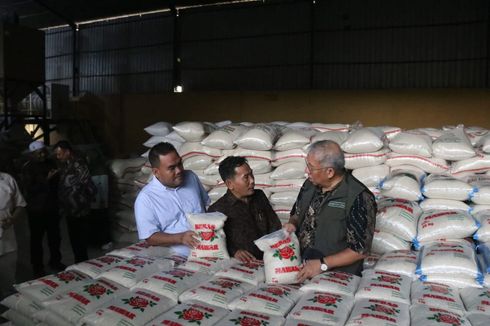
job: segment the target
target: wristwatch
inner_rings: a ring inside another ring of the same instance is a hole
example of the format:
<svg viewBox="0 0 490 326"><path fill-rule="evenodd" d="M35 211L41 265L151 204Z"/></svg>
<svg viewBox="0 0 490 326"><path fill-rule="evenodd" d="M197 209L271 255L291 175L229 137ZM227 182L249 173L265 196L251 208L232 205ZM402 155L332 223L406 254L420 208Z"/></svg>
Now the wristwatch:
<svg viewBox="0 0 490 326"><path fill-rule="evenodd" d="M320 268L322 272L324 272L328 270L328 266L325 261L323 256L320 260L321 263Z"/></svg>

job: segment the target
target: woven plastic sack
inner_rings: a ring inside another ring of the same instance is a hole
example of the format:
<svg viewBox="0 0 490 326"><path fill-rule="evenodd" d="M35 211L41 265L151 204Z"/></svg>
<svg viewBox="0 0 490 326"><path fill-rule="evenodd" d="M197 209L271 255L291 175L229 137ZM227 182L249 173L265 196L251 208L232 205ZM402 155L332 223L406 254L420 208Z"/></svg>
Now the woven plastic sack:
<svg viewBox="0 0 490 326"><path fill-rule="evenodd" d="M124 258L132 258L136 256L155 257L163 258L168 256L171 254L171 250L169 248L160 246L153 246L149 245L147 241L141 241L120 249L113 250L106 255L112 256L116 256Z"/></svg>
<svg viewBox="0 0 490 326"><path fill-rule="evenodd" d="M225 259L230 259L226 246L226 238L223 229L224 223L227 219L226 215L219 212L215 212L213 213L200 213L202 214L187 213L187 219L192 229L198 236L199 244L190 251L189 257L197 258L204 257L213 257Z"/></svg>
<svg viewBox="0 0 490 326"><path fill-rule="evenodd" d="M475 157L464 160L458 161L451 164L450 172L452 176L459 177L476 173L486 172L490 170L490 155L485 155L478 153Z"/></svg>
<svg viewBox="0 0 490 326"><path fill-rule="evenodd" d="M272 171L272 167L270 161L254 159L248 159L248 164L252 170L254 174L254 175L258 175L268 173Z"/></svg>
<svg viewBox="0 0 490 326"><path fill-rule="evenodd" d="M362 274L362 278L357 292L355 296L356 301L363 299L373 299L396 302L404 304L410 304L410 289L412 278L400 274L371 270L365 270Z"/></svg>
<svg viewBox="0 0 490 326"><path fill-rule="evenodd" d="M297 191L288 191L286 192L281 192L273 193L270 197L270 203L274 205L285 206L290 208L291 209L294 203L295 203L299 192Z"/></svg>
<svg viewBox="0 0 490 326"><path fill-rule="evenodd" d="M113 302L107 306L97 311L82 318L81 324L89 326L108 326L113 325L136 326L144 325L162 313L176 305L175 301L148 291L139 290L135 290L119 297Z"/></svg>
<svg viewBox="0 0 490 326"><path fill-rule="evenodd" d="M255 313L257 312L238 310L234 310L215 325L218 326L241 325L245 326L249 325L266 326L282 326L284 323L284 318L282 317L263 314Z"/></svg>
<svg viewBox="0 0 490 326"><path fill-rule="evenodd" d="M206 303L183 303L174 307L165 313L159 316L145 326L170 325L176 326L181 325L190 325L209 326L214 325L228 314L228 310L205 304Z"/></svg>
<svg viewBox="0 0 490 326"><path fill-rule="evenodd" d="M64 271L59 273L42 277L41 278L14 285L16 290L28 298L38 303L62 294L75 287L90 281L89 277L76 271Z"/></svg>
<svg viewBox="0 0 490 326"><path fill-rule="evenodd" d="M2 317L10 321L10 323L4 323L1 325L8 326L14 326L18 325L25 326L34 326L40 324L36 321L22 314L15 310L9 309L2 314Z"/></svg>
<svg viewBox="0 0 490 326"><path fill-rule="evenodd" d="M434 157L427 158L422 156L402 154L394 153L390 153L385 163L391 167L402 165L412 165L419 168L424 171L428 173L433 173L440 174L448 171L450 167L447 162L443 159Z"/></svg>
<svg viewBox="0 0 490 326"><path fill-rule="evenodd" d="M262 189L266 188L271 187L274 185L274 181L271 177L271 174L273 173L267 173L263 174L258 174L254 175L255 181L255 186L258 188Z"/></svg>
<svg viewBox="0 0 490 326"><path fill-rule="evenodd" d="M236 280L243 282L249 283L255 286L265 281L264 265L262 261L242 262L233 260L234 264L214 274L217 276L224 277Z"/></svg>
<svg viewBox="0 0 490 326"><path fill-rule="evenodd" d="M179 268L184 269L190 271L199 272L207 274L214 274L218 271L222 269L227 267L232 261L228 259L223 259L211 257L192 258L191 256L186 262L179 266Z"/></svg>
<svg viewBox="0 0 490 326"><path fill-rule="evenodd" d="M173 129L182 137L189 142L195 142L200 141L205 137L206 131L204 124L201 122L194 122L184 121L186 122L181 122L173 126Z"/></svg>
<svg viewBox="0 0 490 326"><path fill-rule="evenodd" d="M311 127L312 128L323 133L326 132L339 132L346 133L350 130L350 125L348 124L331 124L317 123L313 123L312 122Z"/></svg>
<svg viewBox="0 0 490 326"><path fill-rule="evenodd" d="M438 138L433 142L433 156L452 161L455 161L467 159L472 157L476 155L475 151L468 138L465 133L463 128L458 127L450 130L447 130Z"/></svg>
<svg viewBox="0 0 490 326"><path fill-rule="evenodd" d="M299 299L302 293L298 290L298 286L286 285L269 285L265 284L241 296L230 303L230 309L235 310L233 309L252 311L262 314L265 314L277 316L285 316L291 309Z"/></svg>
<svg viewBox="0 0 490 326"><path fill-rule="evenodd" d="M419 168L415 166L411 165L395 165L397 166L390 167L391 174L394 175L399 175L401 174L410 175L420 182L421 182L425 179L427 175L426 172Z"/></svg>
<svg viewBox="0 0 490 326"><path fill-rule="evenodd" d="M479 241L482 242L490 242L490 210L483 210L473 215L477 221L478 221L480 226L476 233L474 235L474 239Z"/></svg>
<svg viewBox="0 0 490 326"><path fill-rule="evenodd" d="M273 184L271 187L267 188L267 190L273 193L278 192L293 191L297 191L298 193L307 178L301 178L299 179L275 180Z"/></svg>
<svg viewBox="0 0 490 326"><path fill-rule="evenodd" d="M397 251L388 252L381 256L374 267L374 271L380 271L400 274L411 278L415 278L415 272L417 265L417 253L409 250L395 250Z"/></svg>
<svg viewBox="0 0 490 326"><path fill-rule="evenodd" d="M172 133L166 136L153 136L151 137L143 143L143 147L144 146L151 149L154 146L162 142L171 143L169 144L173 145L176 150L179 150L182 145L184 144L185 140L177 134L176 133ZM146 153L141 155L142 157L147 158L149 154L149 149ZM176 137L172 137L173 135L178 136Z"/></svg>
<svg viewBox="0 0 490 326"><path fill-rule="evenodd" d="M273 125L260 124L256 124L255 126L236 139L234 143L243 148L255 150L262 150L266 151L272 149L278 135L277 129Z"/></svg>
<svg viewBox="0 0 490 326"><path fill-rule="evenodd" d="M144 128L144 131L151 135L156 136L165 136L170 133L173 129L171 124L167 122L157 122Z"/></svg>
<svg viewBox="0 0 490 326"><path fill-rule="evenodd" d="M490 318L487 314L475 312L471 312L466 315L466 318L470 321L472 326L486 326L490 324Z"/></svg>
<svg viewBox="0 0 490 326"><path fill-rule="evenodd" d="M200 156L204 155L213 158L218 158L222 156L222 152L218 149L205 146L198 142L185 142L178 150L179 154L184 160L196 156Z"/></svg>
<svg viewBox="0 0 490 326"><path fill-rule="evenodd" d="M486 129L481 127L475 126L471 126L473 127L468 127L464 128L466 134L472 145L472 146L476 147L479 146L481 139L488 135L489 131L489 130Z"/></svg>
<svg viewBox="0 0 490 326"><path fill-rule="evenodd" d="M315 132L307 129L292 129L288 130L285 130L276 142L273 148L278 151L282 151L299 148L302 148L310 143L310 139Z"/></svg>
<svg viewBox="0 0 490 326"><path fill-rule="evenodd" d="M418 129L409 130L409 132L421 133L429 135L433 140L434 140L440 137L444 132L442 129L432 128L416 128Z"/></svg>
<svg viewBox="0 0 490 326"><path fill-rule="evenodd" d="M208 193L208 195L212 203L213 202L214 202L221 198L222 196L226 194L227 190L227 187L223 185L212 188Z"/></svg>
<svg viewBox="0 0 490 326"><path fill-rule="evenodd" d="M461 201L452 200L444 199L426 199L420 202L420 207L424 212L435 211L440 210L438 211L447 210L454 210L466 212L472 212L471 207L465 203Z"/></svg>
<svg viewBox="0 0 490 326"><path fill-rule="evenodd" d="M42 302L46 309L56 314L67 323L75 324L84 316L92 312L115 299L116 297L128 292L128 289L117 284L106 280L97 280L70 290L66 294L58 296L53 299Z"/></svg>
<svg viewBox="0 0 490 326"><path fill-rule="evenodd" d="M461 314L465 312L465 309L463 303L460 298L458 288L439 283L425 282L416 281L412 284L411 299L412 305L420 304L443 309L455 312Z"/></svg>
<svg viewBox="0 0 490 326"><path fill-rule="evenodd" d="M296 283L296 278L300 269L301 259L298 240L294 232L290 234L283 229L282 229L266 235L257 240L254 241L258 248L264 252L265 275L267 283L282 283L280 284Z"/></svg>
<svg viewBox="0 0 490 326"><path fill-rule="evenodd" d="M413 305L410 310L410 317L411 325L424 326L456 325L459 326L472 326L469 322L464 316L463 314L459 314L454 312L443 309L421 305Z"/></svg>
<svg viewBox="0 0 490 326"><path fill-rule="evenodd" d="M361 277L344 272L333 272L327 272L317 275L299 289L305 292L314 291L318 291L349 296L354 296L355 293L359 285Z"/></svg>
<svg viewBox="0 0 490 326"><path fill-rule="evenodd" d="M418 222L418 233L416 239L418 243L427 242L439 239L460 239L472 236L479 227L479 223L468 213L462 211L452 210L433 210L422 213Z"/></svg>
<svg viewBox="0 0 490 326"><path fill-rule="evenodd" d="M375 229L372 243L371 252L382 255L383 254L397 250L410 250L411 243L402 239L395 235L387 232L383 232Z"/></svg>
<svg viewBox="0 0 490 326"><path fill-rule="evenodd" d="M153 258L137 256L126 260L122 263L99 275L98 278L104 278L122 285L128 288L132 287L141 280L158 271L165 270L169 270L173 268L174 262L170 260L153 259Z"/></svg>
<svg viewBox="0 0 490 326"><path fill-rule="evenodd" d="M478 205L490 205L490 177L487 175L475 175L464 178L464 181L468 182L474 189L477 189L477 191L472 193L471 200L474 203Z"/></svg>
<svg viewBox="0 0 490 326"><path fill-rule="evenodd" d="M478 278L470 277L466 275L460 274L456 275L444 274L430 274L428 275L423 275L419 278L421 281L445 284L453 287L461 289L471 287L478 288L482 288L482 280Z"/></svg>
<svg viewBox="0 0 490 326"><path fill-rule="evenodd" d="M261 160L272 161L273 157L273 152L269 151L254 150L242 148L239 147L234 150L232 155L228 155L224 152L223 151L223 156L219 159L218 160L218 164L228 156L240 156L245 158L248 160Z"/></svg>
<svg viewBox="0 0 490 326"><path fill-rule="evenodd" d="M207 168L213 161L213 158L209 156L205 155L198 155L196 156L191 156L185 159L184 158L183 165L184 169L191 170L203 170Z"/></svg>
<svg viewBox="0 0 490 326"><path fill-rule="evenodd" d="M156 273L144 279L136 284L131 290L140 289L150 291L169 298L177 302L180 295L187 290L209 279L209 275L203 273L184 270L185 269L176 268L169 271L164 271Z"/></svg>
<svg viewBox="0 0 490 326"><path fill-rule="evenodd" d="M234 299L242 295L254 287L248 283L221 277L216 277L208 281L192 288L186 291L180 295L179 300L180 302L197 301L227 309L231 309L230 304Z"/></svg>
<svg viewBox="0 0 490 326"><path fill-rule="evenodd" d="M326 132L321 132L313 136L310 143L314 143L318 141L329 140L333 141L340 145L341 144L346 140L348 136L348 132L336 131L324 131Z"/></svg>
<svg viewBox="0 0 490 326"><path fill-rule="evenodd" d="M376 187L389 175L390 171L390 167L384 164L375 166L359 168L352 171L352 175L367 187Z"/></svg>
<svg viewBox="0 0 490 326"><path fill-rule="evenodd" d="M202 145L219 149L233 149L235 145L234 141L248 129L242 125L236 124L229 124L219 129L214 131L200 142Z"/></svg>
<svg viewBox="0 0 490 326"><path fill-rule="evenodd" d="M397 175L389 177L380 184L381 195L386 197L403 199L410 201L417 201L423 199L420 189L420 185L418 181L409 175Z"/></svg>
<svg viewBox="0 0 490 326"><path fill-rule="evenodd" d="M426 157L432 157L432 139L430 136L423 134L417 134L406 132L402 132L397 135L390 140L389 147L392 151L397 153L411 155L416 155Z"/></svg>
<svg viewBox="0 0 490 326"><path fill-rule="evenodd" d="M345 169L356 169L366 167L376 166L385 163L387 160L389 151L386 149L382 149L376 152L358 153L360 154L345 153L344 158L345 156Z"/></svg>
<svg viewBox="0 0 490 326"><path fill-rule="evenodd" d="M307 155L305 151L302 149L294 149L285 151L277 152L273 153L272 166L280 166L280 165L292 162L304 162L305 159Z"/></svg>
<svg viewBox="0 0 490 326"><path fill-rule="evenodd" d="M362 128L352 132L348 137L341 145L342 150L347 153L354 153L352 154L374 152L380 150L384 145L384 133L380 130L376 128Z"/></svg>
<svg viewBox="0 0 490 326"><path fill-rule="evenodd" d="M487 314L487 318L490 318L490 289L486 288L465 288L460 290L460 295L463 302L468 312L476 312L483 313Z"/></svg>
<svg viewBox="0 0 490 326"><path fill-rule="evenodd" d="M334 326L339 325L344 325L354 304L354 300L352 296L323 292L309 292L300 299L287 318L290 319L300 320L307 323L310 322L326 325L330 325Z"/></svg>
<svg viewBox="0 0 490 326"><path fill-rule="evenodd" d="M409 315L409 307L408 305L395 302L376 299L361 299L356 302L348 321L345 325L348 326L410 326Z"/></svg>
<svg viewBox="0 0 490 326"><path fill-rule="evenodd" d="M107 255L88 260L74 265L68 266L66 270L75 270L85 274L91 278L95 278L104 272L108 270L121 263L122 263L123 259L116 256Z"/></svg>
<svg viewBox="0 0 490 326"><path fill-rule="evenodd" d="M425 184L422 189L423 195L429 198L438 199L460 200L461 201L467 200L472 197L474 193L478 191L478 189L461 180L454 179L450 177L444 176L440 176L432 175L425 179Z"/></svg>
<svg viewBox="0 0 490 326"><path fill-rule="evenodd" d="M218 175L208 175L204 173L204 170L195 170L192 172L194 172L203 186L205 190L208 189L208 190L212 187L214 187L221 183L222 181L221 177Z"/></svg>
<svg viewBox="0 0 490 326"><path fill-rule="evenodd" d="M146 160L143 158L135 158L131 159L117 159L110 161L109 168L112 174L118 178L123 178L127 174L134 173L140 171L142 166L145 164Z"/></svg>
<svg viewBox="0 0 490 326"><path fill-rule="evenodd" d="M24 316L31 316L35 313L43 309L44 309L42 305L35 302L24 295L20 293L15 293L1 300L0 304Z"/></svg>
<svg viewBox="0 0 490 326"><path fill-rule="evenodd" d="M305 174L306 164L304 160L301 162L292 162L280 165L272 172L271 177L273 179L291 179L304 178Z"/></svg>
<svg viewBox="0 0 490 326"><path fill-rule="evenodd" d="M412 241L415 239L417 230L417 222L422 211L417 203L400 199L383 199L378 204L378 211L376 217L376 228L383 232L387 232L395 235L407 241Z"/></svg>
<svg viewBox="0 0 490 326"><path fill-rule="evenodd" d="M388 140L391 140L403 131L402 130L400 127L390 126L380 126L376 128L379 129L384 133L384 134Z"/></svg>

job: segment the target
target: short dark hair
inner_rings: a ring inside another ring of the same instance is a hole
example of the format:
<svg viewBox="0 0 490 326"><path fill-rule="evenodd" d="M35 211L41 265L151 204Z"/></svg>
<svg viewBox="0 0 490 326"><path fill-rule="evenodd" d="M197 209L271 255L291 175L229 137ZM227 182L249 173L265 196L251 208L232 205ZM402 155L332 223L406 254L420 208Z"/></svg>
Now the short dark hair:
<svg viewBox="0 0 490 326"><path fill-rule="evenodd" d="M71 145L68 141L64 140L60 140L54 145L53 149L60 148L60 149L73 151L73 149Z"/></svg>
<svg viewBox="0 0 490 326"><path fill-rule="evenodd" d="M219 165L219 173L223 181L225 181L234 177L236 173L235 169L243 165L248 163L247 159L243 157L237 156L229 156L223 160Z"/></svg>
<svg viewBox="0 0 490 326"><path fill-rule="evenodd" d="M169 143L165 142L160 142L152 147L149 152L148 157L150 164L152 168L158 168L160 164L160 155L166 155L172 152L174 152L178 154L177 151L173 145Z"/></svg>

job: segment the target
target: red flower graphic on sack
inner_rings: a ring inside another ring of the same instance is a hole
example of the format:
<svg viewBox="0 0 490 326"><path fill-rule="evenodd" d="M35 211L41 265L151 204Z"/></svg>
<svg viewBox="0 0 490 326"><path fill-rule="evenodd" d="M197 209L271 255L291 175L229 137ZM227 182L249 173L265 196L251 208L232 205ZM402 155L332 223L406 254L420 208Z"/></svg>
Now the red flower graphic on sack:
<svg viewBox="0 0 490 326"><path fill-rule="evenodd" d="M258 270L261 266L261 264L259 263L249 262L245 262L240 264L242 265L242 266L249 269Z"/></svg>
<svg viewBox="0 0 490 326"><path fill-rule="evenodd" d="M451 324L449 325L455 326L459 326L462 324L461 323L460 319L455 316L447 314L442 313L438 313L432 317L428 317L429 320L434 320L440 323Z"/></svg>
<svg viewBox="0 0 490 326"><path fill-rule="evenodd" d="M230 321L234 322L234 325L249 326L265 326L269 324L269 322L260 320L250 317L240 317L236 319L231 319Z"/></svg>
<svg viewBox="0 0 490 326"><path fill-rule="evenodd" d="M400 285L400 279L397 277L390 276L384 275L378 277L378 281L382 282L386 282L387 283Z"/></svg>
<svg viewBox="0 0 490 326"><path fill-rule="evenodd" d="M212 314L206 312L204 313L194 308L190 308L188 309L183 309L185 310L175 312L179 319L183 319L191 323L195 323L199 326L201 324L201 320L205 318L207 319L213 316L212 315Z"/></svg>
<svg viewBox="0 0 490 326"><path fill-rule="evenodd" d="M334 278L344 281L350 281L352 278L352 276L348 274L344 273L332 272L331 271L329 275Z"/></svg>
<svg viewBox="0 0 490 326"><path fill-rule="evenodd" d="M449 289L447 287L436 285L431 285L425 288L425 289L430 291L442 294L449 294Z"/></svg>
<svg viewBox="0 0 490 326"><path fill-rule="evenodd" d="M133 265L137 267L144 267L144 266L147 262L145 260L137 258L135 258L128 260L127 263Z"/></svg>
<svg viewBox="0 0 490 326"><path fill-rule="evenodd" d="M186 277L188 277L192 275L192 273L181 270L175 269L167 272L175 278L179 278L178 279L182 280Z"/></svg>
<svg viewBox="0 0 490 326"><path fill-rule="evenodd" d="M105 257L101 257L97 259L102 262L107 264L111 264L115 262L117 258L113 257L103 256Z"/></svg>
<svg viewBox="0 0 490 326"><path fill-rule="evenodd" d="M280 249L277 249L273 255L273 257L277 257L281 260L284 259L292 261L293 261L298 258L297 257L295 254L295 248L294 244L290 244L289 246L286 246Z"/></svg>
<svg viewBox="0 0 490 326"><path fill-rule="evenodd" d="M207 232L200 232L200 235L203 240L212 242L213 241L218 238L215 233L214 231L209 231Z"/></svg>
<svg viewBox="0 0 490 326"><path fill-rule="evenodd" d="M265 291L279 297L288 296L289 294L289 292L279 287L270 286L264 289L264 291Z"/></svg>
<svg viewBox="0 0 490 326"><path fill-rule="evenodd" d="M307 300L309 301L313 301L311 302L322 304L326 306L331 306L337 308L337 307L336 303L339 302L339 303L343 301L342 300L341 298L337 298L333 296L326 294L320 294L313 297L314 298Z"/></svg>
<svg viewBox="0 0 490 326"><path fill-rule="evenodd" d="M64 283L68 283L76 279L76 278L75 274L68 272L61 272L57 274L56 275L59 280L66 282Z"/></svg>
<svg viewBox="0 0 490 326"><path fill-rule="evenodd" d="M230 290L234 288L232 287L238 287L240 284L236 282L230 281L232 280L222 279L215 279L217 280L210 281L210 283L221 287L221 288L230 289Z"/></svg>
<svg viewBox="0 0 490 326"><path fill-rule="evenodd" d="M137 297L132 297L128 299L123 299L122 301L126 304L130 305L133 309L139 310L142 312L146 311L145 310L148 306L152 307L156 305L156 303L152 301L147 300L147 299L136 296Z"/></svg>
<svg viewBox="0 0 490 326"><path fill-rule="evenodd" d="M393 308L383 305L375 304L368 307L365 307L365 308L375 312L380 312L389 315L394 315L399 313L401 311L398 309Z"/></svg>
<svg viewBox="0 0 490 326"><path fill-rule="evenodd" d="M151 246L145 241L141 242L134 245L141 248L148 248Z"/></svg>
<svg viewBox="0 0 490 326"><path fill-rule="evenodd" d="M96 297L98 299L103 295L107 293L107 294L111 294L113 293L111 290L107 289L103 286L97 283L93 284L84 286L84 291L88 293L92 296Z"/></svg>

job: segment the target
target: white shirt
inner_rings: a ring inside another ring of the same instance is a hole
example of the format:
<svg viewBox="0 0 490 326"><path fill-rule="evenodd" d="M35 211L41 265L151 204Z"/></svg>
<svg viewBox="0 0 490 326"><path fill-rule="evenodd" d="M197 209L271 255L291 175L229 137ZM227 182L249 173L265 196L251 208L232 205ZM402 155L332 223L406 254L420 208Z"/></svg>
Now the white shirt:
<svg viewBox="0 0 490 326"><path fill-rule="evenodd" d="M0 172L0 220L12 217L12 214L16 207L25 207L26 203L22 195L14 178L8 174ZM0 238L0 255L2 255L16 250L17 248L16 239L12 224L7 230L2 230Z"/></svg>
<svg viewBox="0 0 490 326"><path fill-rule="evenodd" d="M185 171L184 182L182 186L175 188L170 188L165 186L155 177L141 190L136 199L134 207L139 239L146 239L157 232L164 232L170 234L180 233L190 230L190 225L187 220L186 213L203 213L209 204L210 200L208 195L202 186L197 176L191 171ZM186 256L189 254L189 247L182 245L170 246L175 253Z"/></svg>

